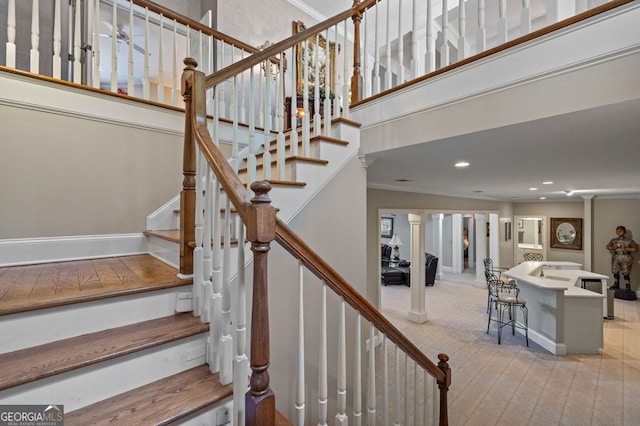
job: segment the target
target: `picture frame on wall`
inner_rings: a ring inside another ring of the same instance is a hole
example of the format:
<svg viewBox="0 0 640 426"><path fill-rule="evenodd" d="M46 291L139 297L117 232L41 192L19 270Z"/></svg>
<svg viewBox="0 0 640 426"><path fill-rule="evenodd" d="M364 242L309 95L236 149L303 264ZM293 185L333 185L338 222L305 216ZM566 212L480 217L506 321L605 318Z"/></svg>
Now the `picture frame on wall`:
<svg viewBox="0 0 640 426"><path fill-rule="evenodd" d="M381 237L384 238L392 238L393 234L394 221L393 218L388 217L384 217L382 218L381 219Z"/></svg>
<svg viewBox="0 0 640 426"><path fill-rule="evenodd" d="M551 218L550 237L550 247L552 248L578 250L583 250L583 222L581 218Z"/></svg>
<svg viewBox="0 0 640 426"><path fill-rule="evenodd" d="M511 241L512 237L512 222L510 221L508 221L504 223L504 228L505 242Z"/></svg>
<svg viewBox="0 0 640 426"><path fill-rule="evenodd" d="M302 95L304 90L304 81L303 77L305 62L310 70L308 77L308 90L313 90L316 83L319 85L321 92L325 92L325 73L329 71L329 82L333 85L335 81L335 66L336 50L338 50L335 42L329 42L329 58L326 57L327 40L324 36L320 35L317 37L310 37L307 41L307 51L305 52L304 43L297 44L295 51L296 71L296 89L297 95ZM306 30L305 24L300 21L293 21L293 35ZM316 61L319 65L319 81L315 82L315 71ZM328 95L332 90L326 90ZM327 71L327 58L329 66Z"/></svg>

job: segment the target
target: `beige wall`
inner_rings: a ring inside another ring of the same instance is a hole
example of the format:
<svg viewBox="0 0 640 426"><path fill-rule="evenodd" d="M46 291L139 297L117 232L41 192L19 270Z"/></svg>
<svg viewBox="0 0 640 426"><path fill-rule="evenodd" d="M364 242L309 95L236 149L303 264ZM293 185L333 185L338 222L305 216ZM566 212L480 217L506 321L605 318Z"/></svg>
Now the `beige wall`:
<svg viewBox="0 0 640 426"><path fill-rule="evenodd" d="M500 218L509 218L513 216L511 203L476 199L454 197L368 188L367 193L367 288L366 296L375 306L379 306L379 288L380 284L379 269L380 264L379 253L379 213L380 209L391 210L429 210L435 212L485 212L494 211L499 213ZM502 264L512 264L512 248L511 243L504 242L503 230L501 225L500 246L500 258Z"/></svg>
<svg viewBox="0 0 640 426"><path fill-rule="evenodd" d="M2 133L0 144L0 191L2 202L0 210L0 239L126 233L138 233L145 230L146 216L177 194L181 190L182 139L179 135L69 115L0 105L0 126Z"/></svg>

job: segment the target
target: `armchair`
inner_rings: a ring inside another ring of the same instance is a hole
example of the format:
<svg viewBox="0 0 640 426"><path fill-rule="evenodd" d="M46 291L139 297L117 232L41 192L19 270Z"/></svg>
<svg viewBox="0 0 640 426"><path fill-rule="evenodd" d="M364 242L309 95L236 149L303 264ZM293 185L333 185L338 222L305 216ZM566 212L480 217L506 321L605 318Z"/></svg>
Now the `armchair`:
<svg viewBox="0 0 640 426"><path fill-rule="evenodd" d="M435 282L436 273L437 271L438 257L435 256L429 253L425 253L425 285L429 286L433 286Z"/></svg>

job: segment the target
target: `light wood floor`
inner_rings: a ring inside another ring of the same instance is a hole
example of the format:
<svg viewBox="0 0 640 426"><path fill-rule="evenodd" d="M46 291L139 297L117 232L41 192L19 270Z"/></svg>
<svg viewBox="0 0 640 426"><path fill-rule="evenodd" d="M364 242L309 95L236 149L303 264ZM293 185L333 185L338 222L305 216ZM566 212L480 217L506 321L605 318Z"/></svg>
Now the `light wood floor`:
<svg viewBox="0 0 640 426"><path fill-rule="evenodd" d="M7 267L0 268L0 315L32 310L65 304L75 303L156 289L186 285L191 282L177 279L177 270L149 255L135 255L118 257Z"/></svg>
<svg viewBox="0 0 640 426"><path fill-rule="evenodd" d="M419 325L405 320L410 306L410 288L399 286L382 286L382 312L433 360L437 360L437 354L443 352L449 354L452 371L452 382L449 394L449 417L451 425L640 425L640 301L626 301L615 299L615 319L604 322L604 347L598 355L578 355L554 356L533 342L526 348L523 335L504 333L502 345L498 345L495 327L486 335L486 290L473 285L473 276L449 274L434 286L426 288L427 323Z"/></svg>

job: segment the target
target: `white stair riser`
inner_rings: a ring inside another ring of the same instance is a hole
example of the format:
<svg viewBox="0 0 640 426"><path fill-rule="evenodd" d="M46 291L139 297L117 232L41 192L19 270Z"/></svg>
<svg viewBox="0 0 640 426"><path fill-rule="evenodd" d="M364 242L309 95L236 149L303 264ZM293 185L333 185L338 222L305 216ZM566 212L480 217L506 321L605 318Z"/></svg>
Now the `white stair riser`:
<svg viewBox="0 0 640 426"><path fill-rule="evenodd" d="M152 256L179 270L180 258L180 248L179 243L174 242L153 236L148 236L148 253Z"/></svg>
<svg viewBox="0 0 640 426"><path fill-rule="evenodd" d="M190 291L193 286L189 285L174 288L100 300L4 316L0 324L0 354L81 335L167 316L174 314L178 292Z"/></svg>
<svg viewBox="0 0 640 426"><path fill-rule="evenodd" d="M0 400L5 404L63 404L66 412L72 411L163 378L204 364L204 347L207 333L203 333L156 347L127 355L20 386L0 391Z"/></svg>

